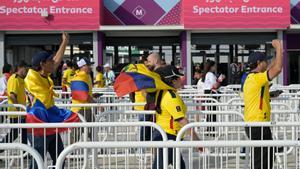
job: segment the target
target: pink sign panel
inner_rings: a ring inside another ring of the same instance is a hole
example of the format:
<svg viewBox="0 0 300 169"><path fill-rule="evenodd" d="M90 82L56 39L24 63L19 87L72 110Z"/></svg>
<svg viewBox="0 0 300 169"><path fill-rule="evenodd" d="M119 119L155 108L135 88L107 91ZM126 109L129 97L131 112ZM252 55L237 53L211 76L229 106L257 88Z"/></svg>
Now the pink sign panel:
<svg viewBox="0 0 300 169"><path fill-rule="evenodd" d="M289 0L184 0L183 14L184 20L184 24L185 28L194 29L198 28L199 29L216 28L222 29L230 28L228 29L249 28L273 28L284 29L288 27L290 23L290 4Z"/></svg>
<svg viewBox="0 0 300 169"><path fill-rule="evenodd" d="M100 1L98 0L0 0L0 30L99 30L100 21L99 17Z"/></svg>

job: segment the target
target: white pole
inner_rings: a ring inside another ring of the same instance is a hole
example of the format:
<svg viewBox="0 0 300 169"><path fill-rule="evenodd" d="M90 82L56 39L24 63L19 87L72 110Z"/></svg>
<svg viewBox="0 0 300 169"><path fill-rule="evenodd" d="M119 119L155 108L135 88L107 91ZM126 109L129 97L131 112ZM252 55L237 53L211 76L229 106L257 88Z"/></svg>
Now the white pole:
<svg viewBox="0 0 300 169"><path fill-rule="evenodd" d="M187 38L186 42L187 47L186 51L187 49L187 56L186 54L187 59L187 63L186 67L187 71L187 84L190 85L191 85L192 79L192 64L191 49L191 32L189 31L187 31Z"/></svg>

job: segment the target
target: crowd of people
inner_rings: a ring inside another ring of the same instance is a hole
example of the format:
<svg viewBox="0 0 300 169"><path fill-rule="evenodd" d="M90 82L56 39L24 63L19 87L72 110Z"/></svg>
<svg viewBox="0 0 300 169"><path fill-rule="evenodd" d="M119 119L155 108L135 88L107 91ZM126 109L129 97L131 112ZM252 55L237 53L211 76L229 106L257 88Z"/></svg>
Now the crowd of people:
<svg viewBox="0 0 300 169"><path fill-rule="evenodd" d="M83 107L74 107L70 110L60 109L55 106L54 98L56 95L54 91L54 83L50 76L58 67L62 60L68 41L68 34L63 33L62 38L62 42L58 51L54 53L43 51L39 52L33 56L30 68L24 61L18 64L14 74L11 66L7 64L3 68L3 76L0 80L0 95L8 97L8 104L20 104L28 106L28 115L21 120L11 115L12 123L36 122L36 118L46 123L57 122L78 122L79 120L77 113L82 114L88 122L92 122L93 117L91 109ZM189 123L186 116L187 108L178 91L182 86L184 79L184 75L181 68L166 64L158 53L152 53L146 57L141 57L139 64L146 67L149 70L158 74L163 82L171 88L167 90L156 90L152 92L142 90L131 93L131 98L134 103L146 102L146 106L135 106L134 110L156 110L155 118L149 115L144 115L139 117L139 121L151 121L157 123L166 133L169 140L175 140L179 130L184 126ZM245 106L245 122L255 122L270 121L270 103L269 82L277 76L281 72L282 66L282 43L278 40L273 40L273 46L276 50L276 59L268 66L268 58L262 52L254 52L249 57L250 70L246 75L242 83L243 87ZM63 71L62 82L62 89L65 91L71 91L72 100L72 104L85 103L94 103L97 96L92 93L93 87L100 88L114 85L116 76L108 63L103 66L104 73L101 66L96 67L97 74L93 80L91 75L93 62L87 58L82 58L75 63L71 61L67 61ZM61 153L64 148L60 135L50 130L45 133L32 133L27 130L22 130L22 143L27 144L27 138L33 145L36 150L44 157L44 150L49 152L54 164L57 156ZM195 69L194 80L199 90L205 94L216 94L223 81L226 77L222 74L216 74L216 62L208 60L205 64L197 65ZM272 168L273 154L268 162L264 157L268 156L267 150L258 148L254 150L254 161L255 168L260 168L263 162L263 168ZM272 139L270 128L258 128L246 128L246 133L251 140ZM153 130L153 135L150 128L143 127L140 134L140 140L149 141L152 134L152 141L161 141L162 137L159 132ZM162 149L159 149L158 156L154 159L153 168L162 168L162 162L163 156ZM18 130L9 132L2 142L13 142L18 136ZM169 163L174 165L173 156L173 149L168 149ZM200 140L198 136L194 130L189 130L189 135L195 140ZM208 121L216 121L216 116L212 115L208 117ZM185 169L185 164L181 156L181 168ZM37 165L32 162L31 168L37 168ZM233 65L234 69L238 72L238 67ZM47 116L41 116L41 114L47 114ZM14 107L9 110L16 110Z"/></svg>
<svg viewBox="0 0 300 169"><path fill-rule="evenodd" d="M114 72L111 68L110 64L108 63L107 63L103 66L97 66L96 69L96 74L94 79L94 74L91 68L88 72L87 72L93 81L92 82L92 86L96 88L101 88L113 85L114 82L116 77ZM66 61L65 66L63 66L61 85L63 91L70 91L71 81L75 75L79 72L80 72L81 67L84 62L88 63L89 66L93 65L94 63L90 61L90 59L86 57L85 57L78 60L80 61L73 62L69 60Z"/></svg>
<svg viewBox="0 0 300 169"><path fill-rule="evenodd" d="M227 66L229 66L229 72L228 74L226 73L228 77L226 83L222 83L222 85L233 84L239 84L241 83L243 74L246 72L248 67L247 64L242 63L238 62L238 60L237 58L233 58L233 62ZM192 85L198 85L199 80L204 78L201 77L204 77L206 67L211 63L209 62L215 62L213 61L208 59L205 63L200 63L202 64L196 63L193 69ZM214 73L215 73L216 76L223 74L224 74L224 70L221 71L216 69ZM221 65L217 65L215 66L219 66Z"/></svg>

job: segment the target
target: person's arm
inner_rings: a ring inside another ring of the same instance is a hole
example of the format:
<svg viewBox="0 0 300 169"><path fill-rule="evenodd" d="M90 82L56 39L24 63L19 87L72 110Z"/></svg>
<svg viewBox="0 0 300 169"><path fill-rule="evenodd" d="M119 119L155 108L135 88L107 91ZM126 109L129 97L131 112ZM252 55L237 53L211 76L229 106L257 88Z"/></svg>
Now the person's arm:
<svg viewBox="0 0 300 169"><path fill-rule="evenodd" d="M63 58L65 50L69 40L69 37L67 33L65 32L63 32L62 37L62 42L60 46L58 51L56 53L53 59L54 61L54 69L56 72L56 70L60 64Z"/></svg>
<svg viewBox="0 0 300 169"><path fill-rule="evenodd" d="M17 79L18 78L12 77L11 76L12 80L11 78L10 81L9 91L8 91L9 93L7 94L8 96L11 100L13 104L18 104L17 95L18 91L20 87L19 82Z"/></svg>
<svg viewBox="0 0 300 169"><path fill-rule="evenodd" d="M194 130L195 129L190 129L189 131L188 129L188 133L193 139L194 140L200 140L197 134ZM187 119L187 118L184 117L184 118L179 119L178 122L180 123L181 127L183 127L189 123Z"/></svg>
<svg viewBox="0 0 300 169"><path fill-rule="evenodd" d="M225 75L221 75L214 81L216 81L213 86L213 89L218 89L221 85L222 81L225 79Z"/></svg>
<svg viewBox="0 0 300 169"><path fill-rule="evenodd" d="M92 98L94 97L88 96L88 103L95 103L95 100Z"/></svg>
<svg viewBox="0 0 300 169"><path fill-rule="evenodd" d="M18 104L17 97L17 95L15 93L11 92L9 96L13 103L14 104Z"/></svg>
<svg viewBox="0 0 300 169"><path fill-rule="evenodd" d="M115 74L112 70L111 72L111 78L112 84L115 80Z"/></svg>
<svg viewBox="0 0 300 169"><path fill-rule="evenodd" d="M283 52L282 41L277 39L272 41L272 44L276 51L276 57L273 63L270 67L267 73L268 73L268 80L270 81L280 74L283 66L282 67L283 57Z"/></svg>
<svg viewBox="0 0 300 169"><path fill-rule="evenodd" d="M101 74L97 74L95 79L94 84L98 86L98 87L102 87L103 79L103 75Z"/></svg>
<svg viewBox="0 0 300 169"><path fill-rule="evenodd" d="M66 85L69 84L70 85L67 81L68 74L67 76L68 70L66 70L63 74L62 80L62 84Z"/></svg>
<svg viewBox="0 0 300 169"><path fill-rule="evenodd" d="M64 78L63 77L62 82L64 85L68 84L67 80L68 79Z"/></svg>

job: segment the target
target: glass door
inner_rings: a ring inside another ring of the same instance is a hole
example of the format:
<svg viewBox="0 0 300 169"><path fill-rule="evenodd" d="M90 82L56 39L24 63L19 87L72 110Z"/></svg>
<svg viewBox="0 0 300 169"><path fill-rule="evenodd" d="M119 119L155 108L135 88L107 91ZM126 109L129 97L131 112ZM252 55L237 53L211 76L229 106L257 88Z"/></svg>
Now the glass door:
<svg viewBox="0 0 300 169"><path fill-rule="evenodd" d="M226 78L223 85L234 84L240 84L241 77L243 72L245 71L248 60L249 55L251 52L258 51L264 52L268 55L274 55L274 51L270 43L266 43L264 44L243 45L239 44L219 44L197 45L192 45L192 65L193 63L192 75L194 75L195 66L198 65L204 64L209 60L215 61L217 65L217 75L221 74L225 74ZM234 73L230 65L237 64L239 72Z"/></svg>

